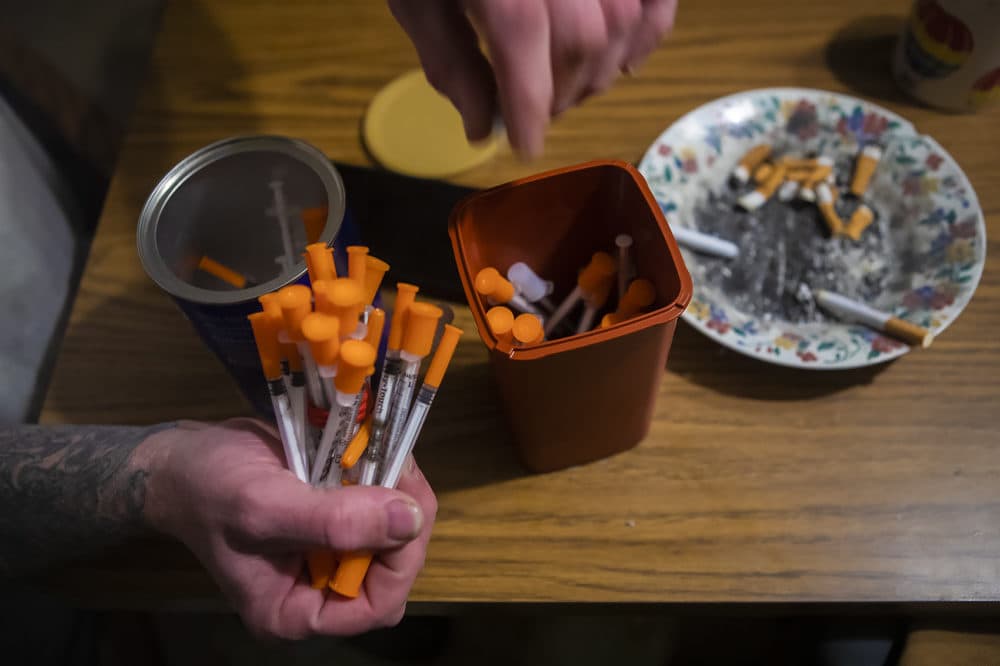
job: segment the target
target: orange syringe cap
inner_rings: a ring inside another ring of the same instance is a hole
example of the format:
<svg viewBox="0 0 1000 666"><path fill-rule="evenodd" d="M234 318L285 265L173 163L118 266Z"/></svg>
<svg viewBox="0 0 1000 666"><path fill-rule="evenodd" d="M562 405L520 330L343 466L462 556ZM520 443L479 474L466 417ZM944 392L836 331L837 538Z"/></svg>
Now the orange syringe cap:
<svg viewBox="0 0 1000 666"><path fill-rule="evenodd" d="M426 303L414 302L408 308L403 340L402 349L409 354L423 358L429 354L432 346L439 321L443 314L442 308Z"/></svg>
<svg viewBox="0 0 1000 666"><path fill-rule="evenodd" d="M340 321L340 335L347 336L354 332L358 326L360 314L364 308L363 295L363 289L358 282L350 278L341 278L329 282L325 292L330 314L337 317Z"/></svg>
<svg viewBox="0 0 1000 666"><path fill-rule="evenodd" d="M247 283L246 277L237 271L214 260L207 256L202 256L198 265L199 269L225 282L238 289L243 289Z"/></svg>
<svg viewBox="0 0 1000 666"><path fill-rule="evenodd" d="M492 298L495 302L502 303L509 302L515 294L515 288L513 284L501 275L497 269L492 267L488 267L480 270L475 277L474 284L476 291L484 297Z"/></svg>
<svg viewBox="0 0 1000 666"><path fill-rule="evenodd" d="M377 352L373 346L362 340L348 339L341 344L337 370L337 374L334 380L335 387L341 393L353 395L358 393L362 388L365 378L374 372L374 368Z"/></svg>
<svg viewBox="0 0 1000 666"><path fill-rule="evenodd" d="M607 315L603 318L601 323L602 327L614 325L634 316L642 310L650 306L655 302L656 296L655 288L651 281L639 277L630 283L615 312Z"/></svg>
<svg viewBox="0 0 1000 666"><path fill-rule="evenodd" d="M342 469L349 469L353 468L364 453L370 439L370 435L372 418L370 415L359 427L357 432L348 445L341 459L341 465Z"/></svg>
<svg viewBox="0 0 1000 666"><path fill-rule="evenodd" d="M252 329L262 367L263 373L268 381L281 378L281 368L280 361L281 357L278 339L278 330L275 325L275 320L263 311L248 316Z"/></svg>
<svg viewBox="0 0 1000 666"><path fill-rule="evenodd" d="M336 317L318 312L314 312L305 317L301 326L303 335L308 342L316 363L321 366L332 366L336 364L340 345L340 322Z"/></svg>
<svg viewBox="0 0 1000 666"><path fill-rule="evenodd" d="M390 268L389 264L373 256L369 255L365 257L366 265L364 276L364 303L367 305L373 302L378 292L384 277Z"/></svg>
<svg viewBox="0 0 1000 666"><path fill-rule="evenodd" d="M462 330L450 324L446 324L440 341L425 375L424 384L436 388L440 386L446 370L452 358L458 342L463 334Z"/></svg>
<svg viewBox="0 0 1000 666"><path fill-rule="evenodd" d="M405 326L407 310L412 305L419 290L417 286L407 283L397 283L397 292L393 309L387 346L389 350L398 350L402 347L403 334Z"/></svg>
<svg viewBox="0 0 1000 666"><path fill-rule="evenodd" d="M510 338L515 319L513 312L508 308L504 306L496 306L487 311L486 316L488 324L494 336L500 341L510 340Z"/></svg>
<svg viewBox="0 0 1000 666"><path fill-rule="evenodd" d="M380 344L386 318L385 311L379 308L373 308L368 316L367 331L364 340L377 349Z"/></svg>
<svg viewBox="0 0 1000 666"><path fill-rule="evenodd" d="M331 280L337 277L332 248L328 247L325 243L313 243L306 246L306 253L310 270L310 275L311 281Z"/></svg>
<svg viewBox="0 0 1000 666"><path fill-rule="evenodd" d="M312 311L312 291L304 285L290 285L278 290L279 303L282 313L285 328L290 339L297 342L304 340L301 331L302 320Z"/></svg>
<svg viewBox="0 0 1000 666"><path fill-rule="evenodd" d="M544 334L543 325L540 319L534 314L526 313L518 316L513 323L512 332L514 340L522 344L536 344L544 341Z"/></svg>
<svg viewBox="0 0 1000 666"><path fill-rule="evenodd" d="M301 216L306 233L307 243L316 243L320 238L326 226L328 214L328 208L324 206L302 209Z"/></svg>
<svg viewBox="0 0 1000 666"><path fill-rule="evenodd" d="M348 260L348 277L356 281L361 285L365 285L365 277L367 266L367 257L369 252L369 248L365 246L347 246Z"/></svg>

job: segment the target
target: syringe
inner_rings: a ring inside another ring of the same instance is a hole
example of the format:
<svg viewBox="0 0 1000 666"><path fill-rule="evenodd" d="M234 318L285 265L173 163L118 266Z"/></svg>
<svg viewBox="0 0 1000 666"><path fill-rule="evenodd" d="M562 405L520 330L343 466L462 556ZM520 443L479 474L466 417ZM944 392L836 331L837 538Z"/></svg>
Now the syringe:
<svg viewBox="0 0 1000 666"><path fill-rule="evenodd" d="M386 462L385 470L379 483L383 487L395 489L401 477L406 461L412 452L447 368L463 331L451 325L446 325L444 334L435 352L418 395L405 425L400 443L395 452ZM344 597L356 598L372 561L373 552L356 552L343 555L330 584L331 589Z"/></svg>
<svg viewBox="0 0 1000 666"><path fill-rule="evenodd" d="M517 317L513 322L511 331L513 342L518 346L527 346L541 343L545 339L543 326L541 321L537 316L526 313Z"/></svg>
<svg viewBox="0 0 1000 666"><path fill-rule="evenodd" d="M357 417L365 378L374 372L376 350L366 342L359 340L347 340L341 343L336 376L333 381L334 399L321 438L316 460L309 480L315 485L321 482L326 487L338 487L342 476L341 458L352 435Z"/></svg>
<svg viewBox="0 0 1000 666"><path fill-rule="evenodd" d="M387 348L372 412L371 434L361 470L361 484L371 485L378 474L387 439L390 413L397 385L402 369L400 353L407 310L413 303L419 287L406 283L398 283L396 296L387 344Z"/></svg>
<svg viewBox="0 0 1000 666"><path fill-rule="evenodd" d="M305 393L305 378L302 360L297 347L294 343L280 343L279 347L282 358L282 369L291 406L297 441L306 453L307 463L311 463L315 454L314 443L308 429ZM278 302L279 298L276 293L263 294L258 299L262 306L264 312L275 320L275 325L279 331L283 326L282 312Z"/></svg>
<svg viewBox="0 0 1000 666"><path fill-rule="evenodd" d="M307 389L310 401L318 407L324 407L326 402L315 363L310 352L308 344L301 332L301 322L312 310L312 293L308 287L301 285L291 285L283 288L277 292L285 326L281 341L295 343L303 360Z"/></svg>
<svg viewBox="0 0 1000 666"><path fill-rule="evenodd" d="M618 291L617 295L619 302L623 298L634 268L630 250L633 244L633 239L631 235L627 234L619 234L615 239L615 244L618 250Z"/></svg>
<svg viewBox="0 0 1000 666"><path fill-rule="evenodd" d="M385 454L386 459L391 459L398 446L399 438L405 424L416 385L422 359L430 353L439 320L443 314L441 308L427 303L415 302L408 308L400 357L403 362L402 374L394 395L390 412L389 429Z"/></svg>
<svg viewBox="0 0 1000 666"><path fill-rule="evenodd" d="M648 280L639 277L630 283L615 312L604 315L600 323L600 327L605 328L619 323L634 316L654 303L656 296L655 286Z"/></svg>
<svg viewBox="0 0 1000 666"><path fill-rule="evenodd" d="M282 378L278 333L275 319L265 312L258 312L249 316L263 371L267 384L288 468L299 480L307 482L308 473L303 450L296 438L295 429L289 401Z"/></svg>
<svg viewBox="0 0 1000 666"><path fill-rule="evenodd" d="M477 292L485 298L490 305L508 305L520 311L543 316L542 312L518 293L513 283L505 278L494 267L487 267L480 270L475 277L474 286Z"/></svg>
<svg viewBox="0 0 1000 666"><path fill-rule="evenodd" d="M486 314L487 322L498 344L508 344L512 342L512 331L515 321L515 317L512 311L508 308L504 306L494 306L488 310Z"/></svg>
<svg viewBox="0 0 1000 666"><path fill-rule="evenodd" d="M615 259L605 252L596 252L580 273L577 280L577 285L573 290L562 302L550 318L545 321L544 329L546 337L550 335L562 321L585 296L592 295L599 295L598 291L610 287L610 282L618 269Z"/></svg>
<svg viewBox="0 0 1000 666"><path fill-rule="evenodd" d="M291 233L291 229L289 223L283 188L283 182L279 180L270 181L269 185L272 190L273 198L274 213L278 220L284 252L283 263L285 271L290 271L295 262L295 258Z"/></svg>
<svg viewBox="0 0 1000 666"><path fill-rule="evenodd" d="M515 286L518 293L528 301L540 305L547 313L551 313L555 308L547 298L552 292L554 288L554 282L541 279L533 269L524 262L516 262L507 269L507 279Z"/></svg>
<svg viewBox="0 0 1000 666"><path fill-rule="evenodd" d="M337 278L337 276L332 249L326 243L312 243L306 246L306 254L310 271L310 282L314 284L315 282L323 280L332 280Z"/></svg>

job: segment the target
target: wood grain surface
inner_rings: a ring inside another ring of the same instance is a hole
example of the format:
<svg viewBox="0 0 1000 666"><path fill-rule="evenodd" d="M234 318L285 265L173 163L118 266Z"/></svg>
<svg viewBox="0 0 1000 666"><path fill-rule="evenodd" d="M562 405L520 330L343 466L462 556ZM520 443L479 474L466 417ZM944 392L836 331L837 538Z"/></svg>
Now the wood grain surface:
<svg viewBox="0 0 1000 666"><path fill-rule="evenodd" d="M923 108L901 97L889 77L889 55L908 2L747 0L682 0L675 33L636 76L553 123L543 159L526 165L506 153L455 181L483 187L542 170L595 158L638 160L657 135L682 114L721 95L762 86L809 86L861 95L900 113L940 141L968 173L985 209L990 240L986 270L972 304L930 349L875 369L822 373L774 367L725 351L684 324L678 326L649 437L633 451L592 464L547 475L529 475L517 461L469 310L457 306L457 322L468 331L422 436L417 455L442 504L425 569L413 592L413 602L878 602L918 604L1000 601L1000 269L994 257L1000 246L1000 114L953 116ZM157 180L182 157L214 140L241 133L274 133L302 137L340 162L367 163L357 130L367 103L380 87L418 62L383 4L369 0L172 0L167 8L145 89L128 133L45 406L44 422L145 423L178 418L218 419L248 410L219 364L203 347L171 301L145 277L136 255L135 224L142 204ZM211 600L211 583L181 546L138 544L56 574L65 591L98 604Z"/></svg>

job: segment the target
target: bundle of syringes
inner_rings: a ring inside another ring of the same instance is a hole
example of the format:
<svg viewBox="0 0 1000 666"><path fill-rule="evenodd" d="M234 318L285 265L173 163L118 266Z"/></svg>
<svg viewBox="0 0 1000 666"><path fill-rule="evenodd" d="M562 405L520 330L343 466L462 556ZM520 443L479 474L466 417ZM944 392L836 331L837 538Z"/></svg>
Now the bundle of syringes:
<svg viewBox="0 0 1000 666"><path fill-rule="evenodd" d="M308 244L305 255L311 286L291 285L259 298L263 311L249 315L288 467L302 481L324 489L356 484L396 487L462 332L443 320L442 308L416 300L417 286L399 282L377 389L373 395L369 385L377 367L386 313L373 304L389 265L370 255L364 246L348 246L348 277L337 277L332 249L323 243ZM332 590L346 597L357 597L373 554L315 552L306 554L313 587ZM416 391L421 364L428 355L432 357L420 389ZM327 412L321 429L314 428L309 417Z"/></svg>

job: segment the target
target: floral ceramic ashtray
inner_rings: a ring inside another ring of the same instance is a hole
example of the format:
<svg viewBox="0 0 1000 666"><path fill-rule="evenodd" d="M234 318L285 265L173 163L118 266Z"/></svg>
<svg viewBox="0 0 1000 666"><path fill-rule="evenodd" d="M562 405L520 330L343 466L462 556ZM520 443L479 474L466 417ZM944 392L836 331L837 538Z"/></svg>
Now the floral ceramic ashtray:
<svg viewBox="0 0 1000 666"><path fill-rule="evenodd" d="M817 305L814 295L819 290L837 292L854 301L927 330L936 337L960 314L976 289L985 261L985 226L982 212L970 183L953 158L930 137L919 134L908 121L886 109L860 99L818 90L782 88L750 91L719 99L691 112L669 127L648 150L639 167L672 228L694 230L735 244L740 254L729 259L684 247L683 254L694 281L694 296L683 317L695 328L729 348L772 363L814 369L845 369L875 364L897 358L911 349L898 338L830 313ZM817 193L841 192L834 204L845 221L862 207L869 216L854 234L836 234L814 193L799 190L803 200L793 196L771 196L762 206L748 210L742 203L758 184L734 182L734 173L750 152L768 146L774 164L813 161L832 166ZM880 156L865 190L853 192L852 176L866 146Z"/></svg>

